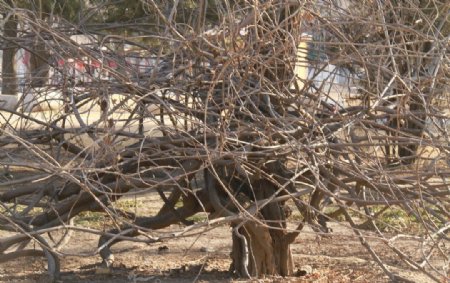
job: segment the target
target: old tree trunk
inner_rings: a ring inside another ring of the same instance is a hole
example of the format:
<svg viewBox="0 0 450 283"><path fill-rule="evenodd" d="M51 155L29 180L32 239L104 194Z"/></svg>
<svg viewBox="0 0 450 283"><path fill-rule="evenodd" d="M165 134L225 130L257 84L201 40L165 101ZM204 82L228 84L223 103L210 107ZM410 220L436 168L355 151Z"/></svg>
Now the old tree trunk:
<svg viewBox="0 0 450 283"><path fill-rule="evenodd" d="M17 45L12 41L5 42L3 47L2 62L2 94L13 95L17 94L18 88L16 73L15 55L17 51ZM18 24L17 19L15 15L11 15L3 14L3 18L7 20L4 23L3 36L7 39L13 39L17 37L17 32Z"/></svg>
<svg viewBox="0 0 450 283"><path fill-rule="evenodd" d="M252 222L247 222L241 225L236 226L233 230L233 241L232 256L233 264L232 268L241 276L252 277L260 277L266 275L274 275L289 276L293 274L294 267L290 245L295 239L298 233L286 231L286 213L282 203L269 203L261 211L260 216L263 220L262 223ZM261 181L254 184L258 199L266 199L272 197L277 188L272 184L266 181Z"/></svg>
<svg viewBox="0 0 450 283"><path fill-rule="evenodd" d="M31 84L32 87L44 87L47 82L49 74L50 66L47 61L50 55L46 47L45 43L42 39L38 38L35 43L33 47L33 52L30 57L30 62Z"/></svg>

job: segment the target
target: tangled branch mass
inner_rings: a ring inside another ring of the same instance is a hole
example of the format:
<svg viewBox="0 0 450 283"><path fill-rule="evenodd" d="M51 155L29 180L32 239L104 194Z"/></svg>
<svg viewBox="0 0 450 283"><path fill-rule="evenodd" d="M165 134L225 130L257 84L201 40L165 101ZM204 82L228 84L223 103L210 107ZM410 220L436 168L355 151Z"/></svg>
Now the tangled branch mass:
<svg viewBox="0 0 450 283"><path fill-rule="evenodd" d="M357 240L390 280L408 279L397 270L411 270L432 281L443 282L448 279L449 253L449 107L449 4L444 1L166 1L37 1L40 5L11 1L0 1L2 62L0 108L0 263L28 256L45 256L51 278L60 278L60 259L73 255L97 257L104 269L115 268L111 246L122 241L153 243L179 240L185 237L201 234L225 225L231 226L231 273L239 277L298 276L291 245L309 231L320 237L334 237L342 231ZM87 255L67 250L67 244L76 242L75 234L95 234L99 245ZM400 262L395 269L387 263L374 240L381 243ZM88 213L101 217L102 224L94 227L80 220ZM387 216L394 214L410 224L396 226ZM156 210L139 210L149 205L149 196Z"/></svg>

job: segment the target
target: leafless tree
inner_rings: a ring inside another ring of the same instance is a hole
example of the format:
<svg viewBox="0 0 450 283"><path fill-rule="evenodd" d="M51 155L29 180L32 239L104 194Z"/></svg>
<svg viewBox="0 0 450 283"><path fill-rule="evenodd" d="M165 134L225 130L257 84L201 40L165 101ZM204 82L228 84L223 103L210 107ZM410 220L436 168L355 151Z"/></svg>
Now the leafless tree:
<svg viewBox="0 0 450 283"><path fill-rule="evenodd" d="M437 282L447 277L449 214L448 164L449 140L447 131L449 70L449 3L436 1L199 1L198 6L188 9L175 0L173 5L162 5L150 0L140 2L144 15L153 21L102 22L91 15L106 13L105 6L90 5L75 24L53 14L52 23L39 20L34 11L3 5L1 13L17 19L20 28L13 44L30 52L50 54L49 67L54 72L46 85L25 87L24 94L15 108L0 110L0 158L4 171L0 186L0 228L13 234L0 239L0 262L23 256L46 255L51 275L58 276L58 259L73 230L100 235L98 251L107 267L115 260L109 247L122 240L154 242L200 232L218 225L233 226L232 268L239 276L294 275L290 245L307 224L321 235L332 233L326 222L337 222L337 215L343 215L345 220L338 223L350 228L377 263L392 280L398 279L367 240L367 236L381 238L410 268L421 271ZM380 227L383 211L392 209L404 210L422 227L421 232L385 233ZM155 192L161 197L162 207L156 215L137 215L118 209L118 199L131 196L139 198ZM114 223L107 232L71 224L70 220L85 211L103 212ZM422 242L424 249L420 259L407 255L397 244L405 236ZM66 230L65 239L54 242L46 235L58 230ZM185 229L169 233L157 231L176 223L185 224ZM201 212L209 214L206 222L194 223L187 218ZM41 47L32 50L34 31L40 31ZM42 246L42 252L25 248L30 240ZM83 35L90 42L81 44L73 35ZM301 221L292 220L293 210L301 215ZM440 267L431 257L439 258L444 264ZM325 207L335 210L325 213Z"/></svg>

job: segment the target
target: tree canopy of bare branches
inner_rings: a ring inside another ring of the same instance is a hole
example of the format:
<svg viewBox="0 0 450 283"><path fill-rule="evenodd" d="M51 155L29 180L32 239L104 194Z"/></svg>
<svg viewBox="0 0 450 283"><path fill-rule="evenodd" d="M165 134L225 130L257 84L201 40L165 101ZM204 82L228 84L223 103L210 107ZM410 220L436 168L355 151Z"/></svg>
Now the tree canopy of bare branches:
<svg viewBox="0 0 450 283"><path fill-rule="evenodd" d="M72 231L99 234L99 246L91 255L100 254L106 267L114 261L110 248L114 243L125 240L152 243L202 232L220 225L232 225L232 270L241 277L272 275L292 276L294 271L290 245L308 224L321 236L333 233L327 221L350 228L379 266L393 281L399 277L385 265L383 258L370 244L369 238L381 239L409 268L422 272L437 283L448 278L450 213L449 168L449 55L450 5L445 1L305 1L283 0L253 1L136 1L127 1L129 6L106 1L81 1L76 5L58 6L58 1L34 1L45 5L29 5L20 1L0 1L1 26L0 47L3 51L2 87L4 95L0 99L0 228L8 235L0 238L0 261L28 255L47 256L51 276L58 276L59 258L67 254L64 249ZM156 192L161 198L161 209L153 215L141 215L121 210L118 202L125 198L143 198ZM101 212L111 224L104 229L97 230L73 223L72 219L87 211ZM403 212L415 222L416 229L401 231L383 222L383 212L396 210ZM404 239L412 239L421 244L420 255L407 253L397 244ZM194 222L188 218L198 213L207 213L206 221ZM60 241L51 236L54 231L67 231ZM184 225L182 229L159 231L176 223ZM41 250L27 249L29 241L39 244ZM25 72L20 73L14 63L23 61Z"/></svg>

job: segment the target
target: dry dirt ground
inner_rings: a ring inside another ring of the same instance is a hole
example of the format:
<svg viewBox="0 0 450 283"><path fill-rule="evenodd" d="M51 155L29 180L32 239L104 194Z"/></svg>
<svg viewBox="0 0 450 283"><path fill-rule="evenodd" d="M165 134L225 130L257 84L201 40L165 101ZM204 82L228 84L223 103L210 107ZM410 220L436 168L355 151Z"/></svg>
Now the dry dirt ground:
<svg viewBox="0 0 450 283"><path fill-rule="evenodd" d="M220 227L194 237L188 237L149 245L140 243L121 242L112 248L116 259L113 270L106 274L98 271L105 271L99 268L100 256L95 256L76 257L72 256L61 258L61 277L59 282L241 282L248 282L237 278L228 271L231 262L229 256L231 246L230 227ZM370 256L348 229L342 227L337 224L331 224L335 232L332 236L319 238L307 227L299 236L292 247L296 270L305 269L305 264L312 268L312 272L306 275L287 278L265 278L264 282L390 282L387 278L372 260ZM46 263L44 258L26 257L0 264L0 282L48 282L49 278L46 272ZM408 271L405 265L391 254L382 242L370 241L393 271L399 273L413 282L431 282L424 276L412 271ZM98 240L98 236L75 233L63 251L71 253L88 253L94 251ZM418 249L413 243L404 242L401 246L408 246L407 250L411 255Z"/></svg>

